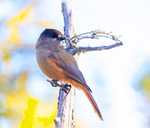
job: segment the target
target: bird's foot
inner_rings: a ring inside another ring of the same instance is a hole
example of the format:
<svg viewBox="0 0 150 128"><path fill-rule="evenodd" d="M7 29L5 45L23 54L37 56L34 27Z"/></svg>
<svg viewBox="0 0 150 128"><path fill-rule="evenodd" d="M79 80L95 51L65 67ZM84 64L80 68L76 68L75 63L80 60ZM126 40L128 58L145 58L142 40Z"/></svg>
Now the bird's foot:
<svg viewBox="0 0 150 128"><path fill-rule="evenodd" d="M71 90L71 85L67 84L65 86L63 86L69 90Z"/></svg>
<svg viewBox="0 0 150 128"><path fill-rule="evenodd" d="M65 86L66 90L62 89L67 93L69 93L71 89L71 85L67 84L65 84L64 88Z"/></svg>
<svg viewBox="0 0 150 128"><path fill-rule="evenodd" d="M53 83L51 83L53 87L57 87L57 83L58 85L57 80L52 80Z"/></svg>
<svg viewBox="0 0 150 128"><path fill-rule="evenodd" d="M66 91L66 94L69 90L69 93L71 88L70 86L70 90L68 86L69 86L71 85L66 86L68 85L63 86L57 83L57 80L48 80L46 81L50 82L53 87L57 87L57 86L61 88L65 91Z"/></svg>

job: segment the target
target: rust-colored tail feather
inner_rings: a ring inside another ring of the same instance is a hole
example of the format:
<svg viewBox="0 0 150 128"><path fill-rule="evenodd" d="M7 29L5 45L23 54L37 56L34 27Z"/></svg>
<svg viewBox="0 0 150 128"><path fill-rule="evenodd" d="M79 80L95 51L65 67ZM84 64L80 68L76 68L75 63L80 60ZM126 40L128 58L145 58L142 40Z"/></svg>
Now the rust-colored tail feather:
<svg viewBox="0 0 150 128"><path fill-rule="evenodd" d="M98 106L91 93L83 86L81 88L84 92L92 105L94 109L94 110L97 114L102 121L103 119L103 118L100 111Z"/></svg>

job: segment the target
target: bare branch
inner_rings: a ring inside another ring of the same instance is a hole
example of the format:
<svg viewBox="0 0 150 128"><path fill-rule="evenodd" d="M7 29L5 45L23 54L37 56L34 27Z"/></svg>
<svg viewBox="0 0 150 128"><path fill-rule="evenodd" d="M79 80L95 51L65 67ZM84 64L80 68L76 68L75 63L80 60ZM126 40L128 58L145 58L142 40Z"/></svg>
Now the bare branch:
<svg viewBox="0 0 150 128"><path fill-rule="evenodd" d="M111 39L115 41L119 41L120 43L119 37L113 35L113 33L112 35L110 31L110 33L104 31L96 30L94 31L88 32L77 35L69 39L72 41L72 42L76 44L77 43L82 39L88 39L86 38L96 39L100 39L98 38L103 37Z"/></svg>
<svg viewBox="0 0 150 128"><path fill-rule="evenodd" d="M105 50L117 47L123 45L123 43L121 42L117 42L117 43L110 45L106 46L94 47L78 47L74 49L70 49L69 53L70 52L73 56L74 55L78 53L92 51L96 51Z"/></svg>
<svg viewBox="0 0 150 128"><path fill-rule="evenodd" d="M58 101L59 99L58 106L58 110L57 117L54 119L56 128L75 128L73 114L73 104L75 88L73 86L70 91L68 92L70 93L64 93L66 92L61 89L60 88L59 95ZM66 43L66 48L73 48L72 42L67 38L69 38L75 35L75 30L73 22L73 17L71 4L71 0L62 0L62 12L63 14L65 27L64 28L65 33L64 34L67 40Z"/></svg>

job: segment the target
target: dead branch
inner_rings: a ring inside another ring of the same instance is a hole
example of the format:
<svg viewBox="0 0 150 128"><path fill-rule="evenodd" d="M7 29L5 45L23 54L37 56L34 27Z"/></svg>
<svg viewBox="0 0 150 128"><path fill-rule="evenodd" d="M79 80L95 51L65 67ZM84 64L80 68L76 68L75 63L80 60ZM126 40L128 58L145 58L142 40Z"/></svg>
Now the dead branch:
<svg viewBox="0 0 150 128"><path fill-rule="evenodd" d="M75 124L73 114L73 104L75 88L73 86L67 95L66 92L61 89L60 89L59 93L58 104L58 111L56 119L55 117L54 120L56 128L75 128ZM73 22L72 18L74 17L72 15L71 0L62 0L62 13L63 13L65 28L64 26L65 35L67 38L71 37L75 35L75 31ZM70 41L66 42L66 44L67 49L68 48L72 48L73 47Z"/></svg>
<svg viewBox="0 0 150 128"><path fill-rule="evenodd" d="M74 49L70 49L69 52L73 55L77 54L78 52L78 54L82 52L85 53L83 52L94 51L107 50L113 48L123 45L123 43L121 42L117 42L117 43L110 45L106 46L92 47L77 47Z"/></svg>
<svg viewBox="0 0 150 128"><path fill-rule="evenodd" d="M109 33L104 31L97 30L89 32L88 32L77 35L69 39L74 43L77 44L81 39L85 39L89 38L94 39L99 39L101 37L109 38L109 39L119 42L121 42L119 38L121 36L118 36L118 37L112 34L112 32Z"/></svg>
<svg viewBox="0 0 150 128"><path fill-rule="evenodd" d="M94 31L88 32L77 35L67 40L71 40L69 41L73 43L72 44L73 48L68 50L67 48L67 50L73 55L77 54L78 52L78 54L82 52L95 51L105 50L117 47L123 45L122 41L118 38L120 37L114 36L110 31L110 33L103 31L96 30ZM103 37L108 38L116 42L115 44L110 45L106 46L92 47L77 47L77 43L82 39L88 39L86 38L93 39L100 39L98 38Z"/></svg>

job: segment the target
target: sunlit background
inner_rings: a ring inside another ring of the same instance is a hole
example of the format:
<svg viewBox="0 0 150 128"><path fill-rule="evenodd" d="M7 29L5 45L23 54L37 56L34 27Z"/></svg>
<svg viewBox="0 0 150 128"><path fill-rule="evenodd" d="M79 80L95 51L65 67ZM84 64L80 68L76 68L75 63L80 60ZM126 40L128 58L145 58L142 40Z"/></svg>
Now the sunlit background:
<svg viewBox="0 0 150 128"><path fill-rule="evenodd" d="M78 60L79 68L83 73L88 84L93 91L93 95L99 106L105 121L100 121L83 92L80 90L76 90L74 105L74 113L76 125L76 128L150 128L150 29L150 1L148 0L90 0L72 0L73 15L75 28L77 34L87 32L98 29L108 32L113 31L111 32L115 35L121 36L124 45L119 47L108 50L96 52L92 52L81 54ZM59 90L58 88L54 88L46 81L47 77L41 72L36 62L35 55L35 50L34 46L41 32L46 28L55 28L59 30L63 33L63 28L64 26L60 0L0 0L0 128L55 128L53 118L55 118L57 114L57 102ZM98 40L84 40L79 42L79 45L86 46L99 46L111 44L115 42L103 38Z"/></svg>

